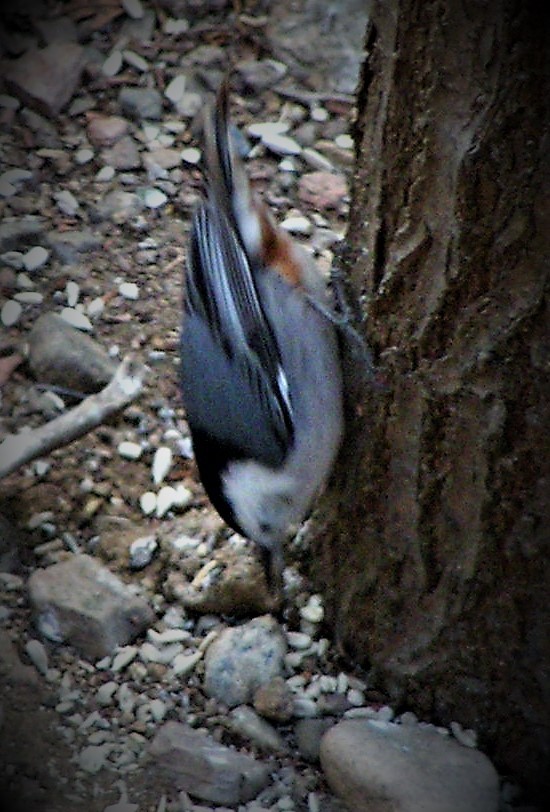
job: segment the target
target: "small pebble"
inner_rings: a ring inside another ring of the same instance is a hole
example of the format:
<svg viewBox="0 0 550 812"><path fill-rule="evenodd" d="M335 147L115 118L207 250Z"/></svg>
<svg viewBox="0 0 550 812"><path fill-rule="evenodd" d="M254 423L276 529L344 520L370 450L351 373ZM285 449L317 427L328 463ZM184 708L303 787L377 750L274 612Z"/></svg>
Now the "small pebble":
<svg viewBox="0 0 550 812"><path fill-rule="evenodd" d="M16 286L21 289L25 289L26 290L34 288L34 283L26 273L20 272L22 273L18 273L16 280Z"/></svg>
<svg viewBox="0 0 550 812"><path fill-rule="evenodd" d="M105 306L105 300L101 297L97 297L88 304L87 309L87 313L90 318L98 317L104 310Z"/></svg>
<svg viewBox="0 0 550 812"><path fill-rule="evenodd" d="M131 300L137 300L139 297L139 289L136 283L130 282L123 282L119 284L118 290L120 294L125 298Z"/></svg>
<svg viewBox="0 0 550 812"><path fill-rule="evenodd" d="M151 491L147 491L142 494L139 501L142 512L146 515L150 515L155 511L157 503L157 497L155 493Z"/></svg>
<svg viewBox="0 0 550 812"><path fill-rule="evenodd" d="M119 50L113 50L104 62L102 66L102 71L105 76L112 77L116 75L121 70L123 59L122 52Z"/></svg>
<svg viewBox="0 0 550 812"><path fill-rule="evenodd" d="M64 190L54 193L53 196L60 211L64 214L70 217L74 216L76 214L80 207L79 203L72 193L68 190Z"/></svg>
<svg viewBox="0 0 550 812"><path fill-rule="evenodd" d="M311 111L310 116L312 120L318 122L322 123L327 121L329 117L329 113L328 113L327 109L320 106L312 107Z"/></svg>
<svg viewBox="0 0 550 812"><path fill-rule="evenodd" d="M40 674L45 675L48 670L48 656L44 645L39 640L33 639L28 641L25 647L25 650L31 661Z"/></svg>
<svg viewBox="0 0 550 812"><path fill-rule="evenodd" d="M280 223L281 227L290 233L294 234L307 236L311 234L313 230L312 224L305 216L288 216Z"/></svg>
<svg viewBox="0 0 550 812"><path fill-rule="evenodd" d="M345 149L350 149L350 150L354 148L354 142L352 137L348 134L342 134L335 137L335 144L339 147Z"/></svg>
<svg viewBox="0 0 550 812"><path fill-rule="evenodd" d="M271 151L278 155L299 155L302 151L301 146L292 138L288 136L275 133L271 133L262 135L262 143Z"/></svg>
<svg viewBox="0 0 550 812"><path fill-rule="evenodd" d="M164 479L171 467L173 456L171 449L167 446L160 446L155 452L153 460L151 473L154 484L159 485Z"/></svg>
<svg viewBox="0 0 550 812"><path fill-rule="evenodd" d="M42 303L44 297L41 293L34 291L25 291L14 294L14 299L24 304L38 304Z"/></svg>
<svg viewBox="0 0 550 812"><path fill-rule="evenodd" d="M125 459L132 460L136 460L140 458L143 452L143 448L140 444L130 441L122 441L117 448L118 454Z"/></svg>
<svg viewBox="0 0 550 812"><path fill-rule="evenodd" d="M43 266L47 261L50 255L50 251L41 246L35 246L25 253L22 258L23 266L27 272L31 272Z"/></svg>
<svg viewBox="0 0 550 812"><path fill-rule="evenodd" d="M155 514L157 518L162 518L176 503L177 497L176 490L171 486L163 486L158 493Z"/></svg>
<svg viewBox="0 0 550 812"><path fill-rule="evenodd" d="M168 199L166 195L160 190L156 188L150 188L145 191L143 199L146 207L153 209L159 208L166 203Z"/></svg>
<svg viewBox="0 0 550 812"><path fill-rule="evenodd" d="M118 687L117 683L112 680L101 685L96 692L96 700L99 705L105 707L112 704L114 695Z"/></svg>
<svg viewBox="0 0 550 812"><path fill-rule="evenodd" d="M66 285L65 289L65 293L67 301L67 305L73 309L77 304L80 292L80 288L78 284L72 280L69 280Z"/></svg>
<svg viewBox="0 0 550 812"><path fill-rule="evenodd" d="M65 307L60 313L62 319L76 328L83 331L93 331L93 325L85 314L73 308Z"/></svg>
<svg viewBox="0 0 550 812"><path fill-rule="evenodd" d="M115 169L111 166L108 165L101 168L97 173L95 177L96 181L101 182L107 182L113 179L115 175Z"/></svg>
<svg viewBox="0 0 550 812"><path fill-rule="evenodd" d="M136 657L138 653L138 648L135 646L129 645L120 648L113 658L111 670L116 673L125 669Z"/></svg>
<svg viewBox="0 0 550 812"><path fill-rule="evenodd" d="M189 28L189 23L187 19L183 18L167 18L163 25L163 30L165 34L172 35L176 35L182 34L187 32Z"/></svg>
<svg viewBox="0 0 550 812"><path fill-rule="evenodd" d="M273 122L257 122L250 124L247 128L247 132L251 137L264 139L264 136L282 135L289 131L289 123L284 121L277 121Z"/></svg>
<svg viewBox="0 0 550 812"><path fill-rule="evenodd" d="M151 561L158 547L158 542L154 536L149 536L137 539L130 545L129 556L130 558L129 565L132 569L137 570L144 569Z"/></svg>
<svg viewBox="0 0 550 812"><path fill-rule="evenodd" d="M9 327L15 325L21 316L22 310L21 304L17 301L11 299L5 302L0 312L0 320L5 327Z"/></svg>
<svg viewBox="0 0 550 812"><path fill-rule="evenodd" d="M126 63L133 67L137 70L141 72L147 72L149 69L149 63L140 55L129 49L125 49L122 53L124 59Z"/></svg>
<svg viewBox="0 0 550 812"><path fill-rule="evenodd" d="M289 646L295 649L301 650L306 649L310 646L312 641L310 636L301 632L295 632L289 631L286 636Z"/></svg>
<svg viewBox="0 0 550 812"><path fill-rule="evenodd" d="M164 94L171 102L176 103L182 99L185 92L186 82L186 78L184 74L179 74L172 79L166 88Z"/></svg>
<svg viewBox="0 0 550 812"><path fill-rule="evenodd" d="M175 656L171 664L171 675L182 677L192 672L198 663L202 659L203 654L200 650L192 653L180 653Z"/></svg>
<svg viewBox="0 0 550 812"><path fill-rule="evenodd" d="M181 155L181 159L188 164L195 165L199 163L201 159L202 155L201 151L197 148L193 147L189 147L182 150Z"/></svg>
<svg viewBox="0 0 550 812"><path fill-rule="evenodd" d="M78 150L75 154L75 159L76 163L80 165L84 165L90 162L94 157L94 151L88 148L83 148Z"/></svg>
<svg viewBox="0 0 550 812"><path fill-rule="evenodd" d="M307 621L318 624L323 620L324 614L324 608L323 608L320 596L316 595L312 595L306 605L300 609L300 616Z"/></svg>

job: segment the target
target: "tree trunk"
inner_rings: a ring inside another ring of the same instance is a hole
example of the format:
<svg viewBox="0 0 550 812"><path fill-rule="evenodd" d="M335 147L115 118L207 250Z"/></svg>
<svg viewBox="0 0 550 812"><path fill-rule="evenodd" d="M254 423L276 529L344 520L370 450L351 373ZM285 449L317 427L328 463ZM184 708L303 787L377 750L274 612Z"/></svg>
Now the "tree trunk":
<svg viewBox="0 0 550 812"><path fill-rule="evenodd" d="M375 0L366 38L367 53L360 82L356 134L357 155L346 261L367 320L367 332L384 384L356 400L336 484L317 523L323 525L312 570L327 599L327 613L344 652L371 671L372 678L401 706L440 724L455 720L478 731L481 744L500 767L542 794L550 789L550 559L548 502L550 494L549 323L547 302L550 222L547 193L550 186L545 108L548 99L546 21L526 0Z"/></svg>

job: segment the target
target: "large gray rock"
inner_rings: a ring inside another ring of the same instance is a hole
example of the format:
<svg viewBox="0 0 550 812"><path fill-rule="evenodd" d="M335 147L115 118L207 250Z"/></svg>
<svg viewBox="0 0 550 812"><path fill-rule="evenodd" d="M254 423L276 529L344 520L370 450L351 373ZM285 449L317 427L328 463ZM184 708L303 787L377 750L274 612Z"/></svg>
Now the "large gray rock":
<svg viewBox="0 0 550 812"><path fill-rule="evenodd" d="M8 67L5 73L5 78L10 89L26 103L51 117L56 117L69 101L79 85L80 77L86 61L85 49L76 43L58 42L43 49L34 49L30 50Z"/></svg>
<svg viewBox="0 0 550 812"><path fill-rule="evenodd" d="M251 702L257 688L283 673L284 659L286 651L286 642L276 621L268 614L240 626L225 629L215 641L208 648L205 661L205 690L209 695L218 699L230 707Z"/></svg>
<svg viewBox="0 0 550 812"><path fill-rule="evenodd" d="M367 720L347 720L335 725L323 737L320 750L321 764L331 788L355 812L467 812L496 812L498 805L498 776L489 759L479 751L468 748L430 728Z"/></svg>
<svg viewBox="0 0 550 812"><path fill-rule="evenodd" d="M113 653L116 647L125 645L153 622L154 613L145 600L135 595L133 591L110 571L88 555L76 555L68 560L34 572L28 582L29 598L34 612L36 625L43 635L58 642L68 642L89 659L98 659Z"/></svg>
<svg viewBox="0 0 550 812"><path fill-rule="evenodd" d="M251 756L237 752L217 742L205 732L195 730L187 725L170 720L160 728L150 746L149 755L157 762L160 769L169 775L175 787L203 800L222 805L234 805L245 803L255 797L268 784L270 773L270 765L259 762Z"/></svg>
<svg viewBox="0 0 550 812"><path fill-rule="evenodd" d="M63 387L83 393L97 392L110 381L116 369L116 364L95 340L73 327L55 313L45 313L37 319L29 335L29 347L28 364L37 381Z"/></svg>

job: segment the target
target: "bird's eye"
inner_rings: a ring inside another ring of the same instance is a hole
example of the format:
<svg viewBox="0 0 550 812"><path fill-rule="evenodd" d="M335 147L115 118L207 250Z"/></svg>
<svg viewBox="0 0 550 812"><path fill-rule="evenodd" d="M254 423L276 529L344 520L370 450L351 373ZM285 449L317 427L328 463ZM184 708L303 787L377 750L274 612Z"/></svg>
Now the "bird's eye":
<svg viewBox="0 0 550 812"><path fill-rule="evenodd" d="M272 529L272 525L270 523L266 522L260 522L259 525L259 529L262 534L267 534L271 533Z"/></svg>

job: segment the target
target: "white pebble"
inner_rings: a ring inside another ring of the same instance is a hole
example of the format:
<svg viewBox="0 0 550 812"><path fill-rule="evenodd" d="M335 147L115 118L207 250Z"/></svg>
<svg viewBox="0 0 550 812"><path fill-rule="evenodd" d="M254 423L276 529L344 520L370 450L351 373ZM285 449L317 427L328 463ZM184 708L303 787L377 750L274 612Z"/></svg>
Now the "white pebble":
<svg viewBox="0 0 550 812"><path fill-rule="evenodd" d="M146 190L143 198L145 206L149 208L154 209L158 208L162 206L166 203L168 199L166 195L160 190L156 188L152 188Z"/></svg>
<svg viewBox="0 0 550 812"><path fill-rule="evenodd" d="M5 302L0 312L0 320L5 327L13 326L18 320L22 312L22 307L20 303L12 299Z"/></svg>
<svg viewBox="0 0 550 812"><path fill-rule="evenodd" d="M132 460L137 460L142 454L143 450L140 444L130 441L122 441L117 448L119 455L125 459Z"/></svg>
<svg viewBox="0 0 550 812"><path fill-rule="evenodd" d="M320 595L312 595L306 605L300 609L300 616L305 620L312 623L319 623L323 620L324 614L324 609L322 605Z"/></svg>
<svg viewBox="0 0 550 812"><path fill-rule="evenodd" d="M138 648L136 646L128 645L119 649L113 658L111 670L115 672L119 672L125 669L135 658L138 652Z"/></svg>
<svg viewBox="0 0 550 812"><path fill-rule="evenodd" d="M179 508L183 508L189 505L192 500L193 496L192 492L181 483L174 487L175 493L175 497L174 506Z"/></svg>
<svg viewBox="0 0 550 812"><path fill-rule="evenodd" d="M312 108L310 115L312 120L318 122L325 122L329 119L329 114L326 108L319 106Z"/></svg>
<svg viewBox="0 0 550 812"><path fill-rule="evenodd" d="M364 695L361 691L356 689L350 688L347 693L347 699L352 706L357 707L363 706L365 703L365 699Z"/></svg>
<svg viewBox="0 0 550 812"><path fill-rule="evenodd" d="M258 122L251 124L247 127L247 132L250 136L263 139L264 136L281 135L289 131L289 123L284 121L277 121L273 122Z"/></svg>
<svg viewBox="0 0 550 812"><path fill-rule="evenodd" d="M150 711L154 721L160 723L164 718L168 710L167 705L160 699L157 698L152 700L149 704Z"/></svg>
<svg viewBox="0 0 550 812"><path fill-rule="evenodd" d="M94 157L94 151L88 148L83 148L78 150L75 154L75 159L76 163L80 165L84 165L90 162Z"/></svg>
<svg viewBox="0 0 550 812"><path fill-rule="evenodd" d="M126 62L137 70L143 72L149 71L149 64L142 56L131 50L127 49L123 51L123 57Z"/></svg>
<svg viewBox="0 0 550 812"><path fill-rule="evenodd" d="M38 304L42 303L44 297L41 293L34 291L25 291L14 294L14 299L24 304Z"/></svg>
<svg viewBox="0 0 550 812"><path fill-rule="evenodd" d="M303 150L296 140L288 136L274 133L262 135L262 143L271 151L278 155L299 155Z"/></svg>
<svg viewBox="0 0 550 812"><path fill-rule="evenodd" d="M104 299L101 297L97 297L88 304L87 309L87 313L89 317L93 318L98 316L104 311L105 305Z"/></svg>
<svg viewBox="0 0 550 812"><path fill-rule="evenodd" d="M157 498L156 510L155 514L157 518L162 518L175 503L177 498L175 489L171 486L163 486L158 493Z"/></svg>
<svg viewBox="0 0 550 812"><path fill-rule="evenodd" d="M31 279L26 273L21 272L17 274L16 283L17 287L24 290L28 290L34 288L35 284Z"/></svg>
<svg viewBox="0 0 550 812"><path fill-rule="evenodd" d="M79 203L72 193L68 190L64 190L54 193L53 196L60 211L64 214L71 217L75 215L80 207Z"/></svg>
<svg viewBox="0 0 550 812"><path fill-rule="evenodd" d="M144 569L151 561L154 554L158 548L158 543L155 536L146 536L135 540L130 546L129 555L129 566L133 569Z"/></svg>
<svg viewBox="0 0 550 812"><path fill-rule="evenodd" d="M48 656L44 645L39 640L33 639L28 641L25 647L25 650L31 661L37 670L44 676L48 670Z"/></svg>
<svg viewBox="0 0 550 812"><path fill-rule="evenodd" d="M107 182L113 179L115 175L115 169L111 166L106 165L100 169L97 173L95 177L96 181L101 182Z"/></svg>
<svg viewBox="0 0 550 812"><path fill-rule="evenodd" d="M140 507L144 515L150 515L155 511L157 503L157 497L155 493L151 491L148 491L143 493L140 497Z"/></svg>
<svg viewBox="0 0 550 812"><path fill-rule="evenodd" d="M130 282L123 282L119 284L118 290L120 294L125 298L131 300L137 300L139 297L139 289L136 283Z"/></svg>
<svg viewBox="0 0 550 812"><path fill-rule="evenodd" d="M324 171L333 171L334 169L332 162L318 151L308 147L303 149L301 156L313 169Z"/></svg>
<svg viewBox="0 0 550 812"><path fill-rule="evenodd" d="M287 640L290 647L298 650L302 650L306 649L310 646L312 641L310 636L301 632L296 632L288 631L287 634Z"/></svg>
<svg viewBox="0 0 550 812"><path fill-rule="evenodd" d="M342 134L335 137L335 143L338 147L346 149L353 149L354 145L353 138L348 134Z"/></svg>
<svg viewBox="0 0 550 812"><path fill-rule="evenodd" d="M152 465L152 478L155 485L159 485L164 479L172 464L173 455L171 449L167 446L161 446L155 452Z"/></svg>
<svg viewBox="0 0 550 812"><path fill-rule="evenodd" d="M181 653L176 655L171 664L171 676L184 676L192 672L203 657L203 652L199 651L191 653Z"/></svg>
<svg viewBox="0 0 550 812"><path fill-rule="evenodd" d="M76 328L83 331L93 331L93 325L85 314L73 308L65 307L60 313L62 319Z"/></svg>
<svg viewBox="0 0 550 812"><path fill-rule="evenodd" d="M45 476L51 468L51 464L48 461L39 459L34 461L34 472L36 476L40 478ZM64 410L65 403L54 393L45 393L58 399L56 400L50 397L50 400L53 404L60 412Z"/></svg>
<svg viewBox="0 0 550 812"><path fill-rule="evenodd" d="M105 76L112 77L116 75L121 70L123 59L122 54L120 50L113 50L104 62L102 66L102 71Z"/></svg>
<svg viewBox="0 0 550 812"><path fill-rule="evenodd" d="M25 254L23 256L22 260L25 270L29 272L36 270L44 265L48 260L50 253L48 250L41 246L34 246Z"/></svg>
<svg viewBox="0 0 550 812"><path fill-rule="evenodd" d="M118 687L117 683L112 680L101 685L96 692L96 700L99 705L105 707L112 704L114 695Z"/></svg>
<svg viewBox="0 0 550 812"><path fill-rule="evenodd" d="M174 35L178 35L184 33L186 33L189 28L189 23L187 19L183 18L167 18L163 25L163 30L165 34Z"/></svg>
<svg viewBox="0 0 550 812"><path fill-rule="evenodd" d="M307 236L311 234L313 230L312 224L307 217L299 215L294 216L288 216L280 223L281 227L290 233L294 234Z"/></svg>
<svg viewBox="0 0 550 812"><path fill-rule="evenodd" d="M142 19L144 15L144 10L142 4L140 0L121 0L122 6L130 18L135 19Z"/></svg>
<svg viewBox="0 0 550 812"><path fill-rule="evenodd" d="M171 80L165 90L164 94L171 102L176 103L182 99L185 92L186 82L186 76L180 73Z"/></svg>
<svg viewBox="0 0 550 812"><path fill-rule="evenodd" d="M182 150L181 155L181 159L186 163L194 165L198 164L201 159L202 155L201 150L195 147L189 147Z"/></svg>
<svg viewBox="0 0 550 812"><path fill-rule="evenodd" d="M78 284L71 280L66 283L65 292L67 303L69 307L74 308L77 304L80 292L80 288Z"/></svg>
<svg viewBox="0 0 550 812"><path fill-rule="evenodd" d="M294 716L300 718L313 718L318 716L318 707L316 701L304 695L294 697L293 714Z"/></svg>
<svg viewBox="0 0 550 812"><path fill-rule="evenodd" d="M157 140L160 133L160 127L157 125L147 123L142 126L142 132L146 142L149 142Z"/></svg>
<svg viewBox="0 0 550 812"><path fill-rule="evenodd" d="M292 158L285 158L280 161L278 166L279 170L286 172L296 172L297 168L296 164Z"/></svg>

